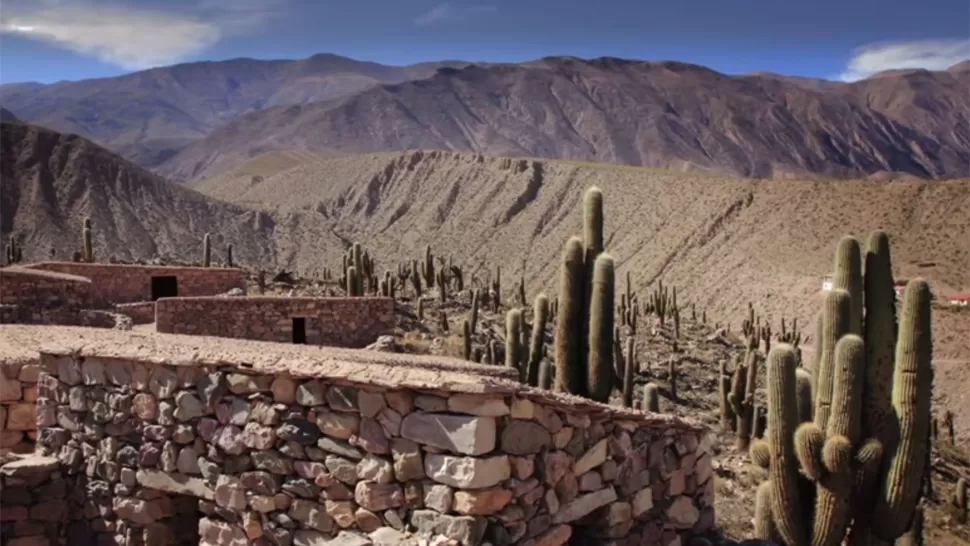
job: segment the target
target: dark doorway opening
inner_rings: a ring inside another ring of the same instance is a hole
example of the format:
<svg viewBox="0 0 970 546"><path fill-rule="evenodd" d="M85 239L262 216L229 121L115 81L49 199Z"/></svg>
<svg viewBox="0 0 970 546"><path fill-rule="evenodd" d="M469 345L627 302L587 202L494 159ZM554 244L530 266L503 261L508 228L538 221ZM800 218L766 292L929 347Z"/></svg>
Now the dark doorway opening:
<svg viewBox="0 0 970 546"><path fill-rule="evenodd" d="M306 344L306 319L302 317L294 317L292 320L292 342L295 344Z"/></svg>
<svg viewBox="0 0 970 546"><path fill-rule="evenodd" d="M151 280L151 297L152 301L167 297L178 297L178 288L177 277L173 276L153 276Z"/></svg>

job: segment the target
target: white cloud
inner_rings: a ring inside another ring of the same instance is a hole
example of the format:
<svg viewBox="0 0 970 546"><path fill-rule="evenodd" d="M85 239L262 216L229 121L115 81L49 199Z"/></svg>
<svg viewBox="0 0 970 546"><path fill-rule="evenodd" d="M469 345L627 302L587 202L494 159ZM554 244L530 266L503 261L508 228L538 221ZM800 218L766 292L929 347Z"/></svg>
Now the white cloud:
<svg viewBox="0 0 970 546"><path fill-rule="evenodd" d="M437 5L414 19L414 24L421 27L426 27L464 20L479 14L490 13L497 11L497 6L489 4L453 5L449 2L444 2Z"/></svg>
<svg viewBox="0 0 970 546"><path fill-rule="evenodd" d="M250 31L258 26L274 13L273 9L281 0L202 0L188 10L176 12L140 7L133 2L94 0L6 0L0 20L0 33L14 34L94 57L104 62L132 70L137 70L172 64L205 50L227 35Z"/></svg>
<svg viewBox="0 0 970 546"><path fill-rule="evenodd" d="M845 70L839 75L839 79L850 82L865 78L882 71L896 69L913 69L944 70L955 64L970 58L970 40L928 40L905 42L871 44L856 49Z"/></svg>

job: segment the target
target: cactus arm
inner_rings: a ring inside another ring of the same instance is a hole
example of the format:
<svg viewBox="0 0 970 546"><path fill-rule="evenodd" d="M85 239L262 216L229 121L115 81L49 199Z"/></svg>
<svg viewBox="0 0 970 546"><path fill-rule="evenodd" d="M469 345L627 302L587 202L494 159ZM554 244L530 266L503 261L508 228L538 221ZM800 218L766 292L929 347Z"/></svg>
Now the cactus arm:
<svg viewBox="0 0 970 546"><path fill-rule="evenodd" d="M769 423L766 438L770 448L771 498L771 514L779 535L787 546L806 546L807 538L802 512L799 484L798 463L795 458L793 438L797 424L796 387L795 382L796 355L789 345L777 344L769 355L767 368L768 374L768 401Z"/></svg>
<svg viewBox="0 0 970 546"><path fill-rule="evenodd" d="M898 424L898 443L887 451L888 457L885 476L876 501L873 521L878 522L873 528L874 534L885 541L894 540L904 533L920 497L924 467L926 463L927 433L930 423L930 414L932 371L931 296L928 284L923 279L914 279L908 283L905 292L896 351L892 403Z"/></svg>
<svg viewBox="0 0 970 546"><path fill-rule="evenodd" d="M614 372L613 365L614 303L615 279L614 260L609 254L601 253L597 258L595 263L590 304L587 379L588 396L593 400L607 403L612 390Z"/></svg>
<svg viewBox="0 0 970 546"><path fill-rule="evenodd" d="M847 291L834 289L826 295L823 312L823 332L821 342L821 355L819 361L819 371L816 386L816 396L814 418L815 423L824 431L826 429L831 410L833 391L833 379L836 344L843 335L849 332L849 323L851 319L851 297Z"/></svg>
<svg viewBox="0 0 970 546"><path fill-rule="evenodd" d="M585 318L583 298L585 293L584 279L583 245L580 237L572 237L567 241L561 269L559 307L556 317L555 352L556 374L556 384L562 386L561 390L568 393L581 396L585 394L586 371L582 353L584 344L579 335L584 329L583 324Z"/></svg>

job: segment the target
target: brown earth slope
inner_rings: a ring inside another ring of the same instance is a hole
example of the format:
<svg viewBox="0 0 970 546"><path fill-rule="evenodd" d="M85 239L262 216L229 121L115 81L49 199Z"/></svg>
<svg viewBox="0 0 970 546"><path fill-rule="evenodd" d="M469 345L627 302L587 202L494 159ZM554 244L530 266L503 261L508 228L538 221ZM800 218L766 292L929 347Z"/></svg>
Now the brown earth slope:
<svg viewBox="0 0 970 546"><path fill-rule="evenodd" d="M0 232L5 240L15 232L28 260L45 259L52 246L62 258L77 250L82 219L90 215L95 226L95 249L98 257L149 260L155 255L197 262L204 232L212 232L218 261L227 243L235 244L237 262L251 268L285 268L304 272L339 267L342 250L353 240L372 248L380 268L394 268L399 261L420 257L426 244L464 264L469 274L483 276L483 264L501 265L508 287L524 274L529 290L555 291L562 247L568 235L580 233L579 201L585 188L598 184L606 194L606 248L616 256L620 280L630 271L635 291L645 291L659 279L678 286L683 301L694 302L715 320L738 322L749 300L775 324L782 315L807 322L817 306L822 277L829 271L836 242L845 233L865 237L870 230L884 228L891 234L898 277L926 276L941 299L968 288L970 185L967 181L773 181L729 178L611 165L501 158L442 152L374 155L323 160L310 156L287 156L301 166L286 168L286 161L257 163L262 182L249 175L219 178L196 186L216 199L167 182L85 140L26 125L2 124ZM967 314L945 321L940 314L936 354L938 359L969 359Z"/></svg>
<svg viewBox="0 0 970 546"><path fill-rule="evenodd" d="M69 259L80 246L81 227L85 216L92 219L95 254L103 261L113 257L122 260L159 258L197 260L201 258L201 241L206 232L212 232L215 258L220 260L227 242L233 242L237 262L249 264L271 263L279 258L277 251L297 245L308 249L340 248L341 242L314 218L299 214L270 215L212 199L187 188L172 184L76 135L65 135L27 124L1 123L0 128L0 230L4 244L13 233L24 250L24 260L47 259L52 248L60 259Z"/></svg>
<svg viewBox="0 0 970 546"><path fill-rule="evenodd" d="M470 154L421 152L337 158L285 170L254 184L250 177L215 178L195 186L204 193L266 210L312 212L332 223L342 238L364 242L381 260L380 267L394 266L398 260L421 257L426 243L483 276L478 264L500 264L509 284L524 274L530 290L555 290L561 252L567 236L581 233L577 206L584 190L595 184L604 190L606 207L606 247L616 258L620 280L630 271L636 291L645 290L658 279L677 285L682 295L722 321L739 322L749 301L776 324L782 315L808 322L817 307L823 277L829 272L838 238L851 233L864 241L870 231L881 227L891 234L897 277L926 276L941 300L970 286L970 181L764 180L728 178L612 165L525 159L489 158ZM970 358L970 314L946 322L941 314L940 323L949 325L938 334L937 358ZM340 255L322 256L299 253L290 267L313 269L324 259L331 268L339 265Z"/></svg>
<svg viewBox="0 0 970 546"><path fill-rule="evenodd" d="M354 93L377 84L400 82L430 76L439 66L462 66L466 63L446 61L399 67L359 61L334 55L322 54L299 60L268 61L251 59L234 59L229 61L188 63L142 71L118 77L60 82L48 85L33 83L0 85L0 93L4 106L17 113L23 120L64 132L76 133L91 139L144 166L152 166L166 159L183 146L242 114L278 105L291 105L331 99Z"/></svg>
<svg viewBox="0 0 970 546"><path fill-rule="evenodd" d="M856 179L886 170L926 177L970 177L970 122L963 113L970 112L970 74L966 71L910 71L853 83L825 86L769 75L728 76L700 66L671 62L645 62L606 58L587 60L559 57L517 65L474 66L442 69L429 79L374 87L338 100L262 110L228 123L160 165L157 172L181 181L208 177L246 159L268 151L296 148L345 154L422 149L473 151L493 155L519 155L607 162L756 177L803 177L811 175Z"/></svg>

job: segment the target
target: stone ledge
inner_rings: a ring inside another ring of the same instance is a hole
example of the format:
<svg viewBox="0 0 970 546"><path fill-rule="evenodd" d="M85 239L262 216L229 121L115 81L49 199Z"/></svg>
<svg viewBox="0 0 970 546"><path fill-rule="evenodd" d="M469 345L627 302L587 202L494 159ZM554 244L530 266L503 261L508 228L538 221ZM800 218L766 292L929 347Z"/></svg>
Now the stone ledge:
<svg viewBox="0 0 970 546"><path fill-rule="evenodd" d="M60 462L56 457L52 457L36 455L30 455L17 458L0 466L0 476L7 478L23 478L34 477L38 475L44 475L52 473L60 467Z"/></svg>
<svg viewBox="0 0 970 546"><path fill-rule="evenodd" d="M10 267L0 268L0 277L4 276L34 278L79 283L91 284L92 281L88 278L82 276L37 269L33 269L29 266L8 266Z"/></svg>

